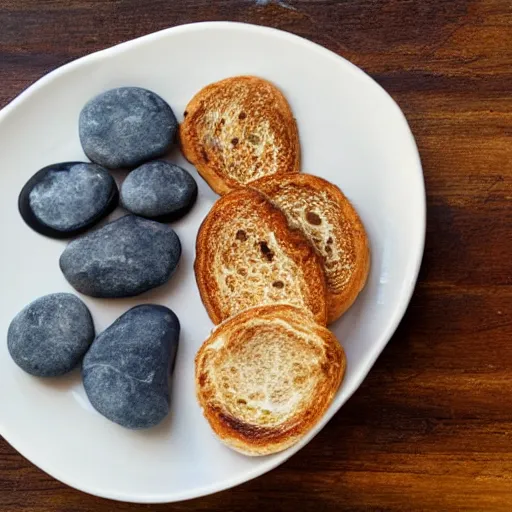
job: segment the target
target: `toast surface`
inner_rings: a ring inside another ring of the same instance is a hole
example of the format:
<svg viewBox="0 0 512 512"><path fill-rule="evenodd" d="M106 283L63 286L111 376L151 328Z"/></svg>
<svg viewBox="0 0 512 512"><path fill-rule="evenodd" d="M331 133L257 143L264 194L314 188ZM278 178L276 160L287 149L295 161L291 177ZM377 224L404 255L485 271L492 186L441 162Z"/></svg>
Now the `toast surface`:
<svg viewBox="0 0 512 512"><path fill-rule="evenodd" d="M327 293L328 323L335 321L350 307L365 284L368 276L370 260L369 245L363 224L354 208L338 187L319 177L303 174L264 178L251 184L265 195L269 201L282 210L292 228L299 229L313 246L322 259L326 279Z"/></svg>
<svg viewBox="0 0 512 512"><path fill-rule="evenodd" d="M271 82L252 76L236 76L208 85L196 94L186 107L184 120L179 129L181 148L186 158L192 163L214 191L221 195L246 185L254 180L268 175L299 172L300 158L300 148L296 123L288 103L282 93Z"/></svg>
<svg viewBox="0 0 512 512"><path fill-rule="evenodd" d="M195 275L202 300L212 321L216 324L250 307L268 304L284 303L306 309L320 324L325 325L327 316L325 279L321 260L313 248L300 232L289 228L285 215L268 201L260 192L250 189L240 189L220 198L214 205L200 227L196 243Z"/></svg>
<svg viewBox="0 0 512 512"><path fill-rule="evenodd" d="M329 330L317 324L299 308L286 305L274 305L249 309L221 324L203 344L196 356L196 393L204 414L213 430L222 441L233 449L248 455L265 455L284 450L298 441L320 420L333 400L345 373L346 359L342 347Z"/></svg>

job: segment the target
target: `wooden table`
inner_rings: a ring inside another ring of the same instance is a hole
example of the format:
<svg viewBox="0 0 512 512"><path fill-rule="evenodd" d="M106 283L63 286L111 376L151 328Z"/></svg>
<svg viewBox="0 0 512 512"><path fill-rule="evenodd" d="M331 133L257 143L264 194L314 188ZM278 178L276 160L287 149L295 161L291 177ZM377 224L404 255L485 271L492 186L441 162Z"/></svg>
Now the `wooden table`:
<svg viewBox="0 0 512 512"><path fill-rule="evenodd" d="M31 465L2 440L0 444L0 511L5 512L65 512L197 510L366 511L512 510L512 4L510 0L358 0L330 1L170 0L124 1L62 0L0 0L0 107L43 74L75 58L132 38L171 26L202 20L233 20L268 25L290 31L326 46L363 68L391 93L405 112L417 140L423 162L428 198L428 227L425 255L419 283L405 318L364 384L350 401L306 448L275 471L237 488L206 498L172 505L150 506L119 504L86 495L62 485Z"/></svg>

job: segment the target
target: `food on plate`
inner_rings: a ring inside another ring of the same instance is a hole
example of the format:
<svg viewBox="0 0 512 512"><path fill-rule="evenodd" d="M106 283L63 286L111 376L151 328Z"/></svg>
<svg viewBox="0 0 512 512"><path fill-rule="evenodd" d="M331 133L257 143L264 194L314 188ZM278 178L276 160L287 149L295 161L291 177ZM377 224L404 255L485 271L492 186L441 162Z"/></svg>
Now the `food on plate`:
<svg viewBox="0 0 512 512"><path fill-rule="evenodd" d="M195 376L197 397L205 416L216 435L231 448L248 455L266 455L283 450L293 445L309 432L327 411L344 376L346 361L342 347L329 330L315 323L313 319L302 310L288 305L274 305L249 309L221 324L204 343L197 354Z"/></svg>
<svg viewBox="0 0 512 512"><path fill-rule="evenodd" d="M242 187L255 180L264 176L299 172L300 156L300 148L297 126L288 102L279 89L268 81L254 76L235 76L206 86L195 95L185 109L184 120L179 129L181 147L186 158L192 163L214 191L222 195L232 190Z"/></svg>
<svg viewBox="0 0 512 512"><path fill-rule="evenodd" d="M160 221L169 221L179 219L191 209L196 200L198 191L196 182L189 172L174 164L164 161L153 161L144 164L131 172L126 178L121 187L121 201L123 206L134 214Z"/></svg>
<svg viewBox="0 0 512 512"><path fill-rule="evenodd" d="M305 174L289 174L281 176L272 176L256 181L252 185L263 193L276 206L284 212L291 227L300 230L314 247L322 259L326 277L327 293L328 323L335 321L350 307L365 284L369 271L370 257L368 240L362 222L354 208L338 187L321 178Z"/></svg>
<svg viewBox="0 0 512 512"><path fill-rule="evenodd" d="M122 87L103 92L89 101L82 110L79 119L79 135L84 152L91 161L108 168L121 168L137 166L149 160L160 157L167 152L174 141L178 125L172 109L160 96L149 90L137 87Z"/></svg>
<svg viewBox="0 0 512 512"><path fill-rule="evenodd" d="M126 312L96 338L83 360L82 371L84 387L90 401L94 408L109 420L131 429L140 429L152 427L161 422L169 412L170 403L169 382L178 347L180 330L179 320L171 310L163 306L155 305L139 305Z"/></svg>
<svg viewBox="0 0 512 512"><path fill-rule="evenodd" d="M16 364L26 372L32 375L40 377L55 377L65 374L75 368L93 341L94 335L94 326L88 307L77 297L68 293L55 293L41 297L28 305L14 318L8 329L7 342L9 353Z"/></svg>
<svg viewBox="0 0 512 512"><path fill-rule="evenodd" d="M236 76L209 85L197 93L186 108L179 132L182 150L214 191L223 196L214 204L198 231L194 269L201 298L216 328L199 349L195 362L196 395L213 432L228 446L246 455L267 455L287 449L307 435L327 411L344 377L346 360L342 346L324 325L339 318L351 305L367 281L370 256L367 235L355 209L336 186L320 178L300 173L300 147L296 122L283 93L268 81L253 76ZM44 167L29 180L20 194L19 207L26 224L45 235L62 238L82 233L114 210L119 203L131 213L69 243L59 259L60 267L67 281L79 292L97 298L132 297L167 283L178 265L182 249L178 234L164 222L180 219L194 206L199 188L190 173L173 163L156 159L168 151L179 127L171 107L155 93L138 87L123 87L103 92L88 102L79 115L79 135L85 154L95 163L65 162ZM93 407L106 418L128 429L142 429L156 426L167 416L170 406L169 385L179 343L180 323L174 312L164 306L149 304L134 306L94 339L94 324L86 305L72 294L60 293L39 298L20 312L9 326L8 349L16 364L34 376L58 376L70 371L82 360L83 386ZM119 189L106 168L133 168Z"/></svg>
<svg viewBox="0 0 512 512"><path fill-rule="evenodd" d="M176 268L181 254L181 245L178 236L170 226L132 215L127 215L108 224L97 230L70 242L60 257L60 267L68 282L79 292L93 297L114 298L135 296L167 282Z"/></svg>
<svg viewBox="0 0 512 512"><path fill-rule="evenodd" d="M251 189L240 189L220 198L214 205L200 227L196 243L195 275L202 300L212 321L216 324L252 306L281 303L291 304L305 309L318 323L326 325L326 288L321 259L310 244L299 231L290 229L284 214L274 206L258 191Z"/></svg>
<svg viewBox="0 0 512 512"><path fill-rule="evenodd" d="M64 162L50 165L42 169L32 176L23 188L19 197L19 209L23 219L30 227L40 233L51 237L60 238L70 237L79 234L92 226L115 209L118 203L118 190L114 180L108 171L96 164L81 162Z"/></svg>

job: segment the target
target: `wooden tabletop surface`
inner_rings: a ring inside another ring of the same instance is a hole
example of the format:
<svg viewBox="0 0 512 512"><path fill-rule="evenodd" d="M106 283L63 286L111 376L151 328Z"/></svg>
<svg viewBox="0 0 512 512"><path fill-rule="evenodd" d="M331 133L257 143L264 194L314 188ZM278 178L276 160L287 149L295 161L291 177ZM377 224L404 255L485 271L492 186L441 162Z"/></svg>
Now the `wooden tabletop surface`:
<svg viewBox="0 0 512 512"><path fill-rule="evenodd" d="M512 2L508 0L293 0L285 1L217 0L110 0L0 0L0 108L43 74L75 58L166 27L203 20L233 20L272 26L306 37L351 60L375 78L396 99L409 120L422 157L428 198L428 224L425 255L418 285L405 318L361 388L326 427L307 447L278 469L234 489L184 503L153 506L119 504L83 494L52 479L15 452L5 441L0 440L0 511L5 512L63 512L237 510L323 511L512 510Z"/></svg>

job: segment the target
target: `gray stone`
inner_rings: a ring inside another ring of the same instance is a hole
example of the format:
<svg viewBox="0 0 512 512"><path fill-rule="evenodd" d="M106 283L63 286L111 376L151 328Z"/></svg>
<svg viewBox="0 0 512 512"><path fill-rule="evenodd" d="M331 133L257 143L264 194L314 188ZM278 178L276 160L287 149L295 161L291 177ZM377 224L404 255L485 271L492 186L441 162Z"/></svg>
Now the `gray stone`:
<svg viewBox="0 0 512 512"><path fill-rule="evenodd" d="M131 172L124 181L121 190L121 198L123 206L134 214L163 221L177 220L189 211L197 198L197 185L193 177L185 170L171 163L164 161L155 161L144 164Z"/></svg>
<svg viewBox="0 0 512 512"><path fill-rule="evenodd" d="M171 310L163 306L151 305L139 305L129 310L97 337L85 357L82 366L82 373L85 391L91 403L97 411L112 421L127 428L136 429L148 428L156 425L168 414L170 405L169 386L169 379L176 355L179 341L180 325L177 317Z"/></svg>
<svg viewBox="0 0 512 512"><path fill-rule="evenodd" d="M107 170L95 164L80 162L65 162L50 165L37 172L27 183L20 194L19 203L20 213L27 224L37 231L48 236L60 238L73 236L84 231L96 223L109 213L114 210L117 205L119 195L115 181Z"/></svg>
<svg viewBox="0 0 512 512"><path fill-rule="evenodd" d="M150 91L136 87L123 87L106 91L89 101L81 111L79 119L79 135L84 152L92 161L109 168L120 168L137 166L144 162L164 155L174 141L178 125L176 118L171 108L161 97Z"/></svg>
<svg viewBox="0 0 512 512"><path fill-rule="evenodd" d="M95 297L114 298L134 296L161 285L168 281L177 266L181 253L181 246L178 236L170 226L131 215L128 215L112 222L95 231L70 242L60 258L60 267L67 280L78 292Z"/></svg>
<svg viewBox="0 0 512 512"><path fill-rule="evenodd" d="M30 374L40 377L53 377L63 375L76 367L94 339L94 327L90 313L86 305L76 296L66 293L56 293L41 297L27 306L14 318L9 327L7 340L9 353L17 365Z"/></svg>

